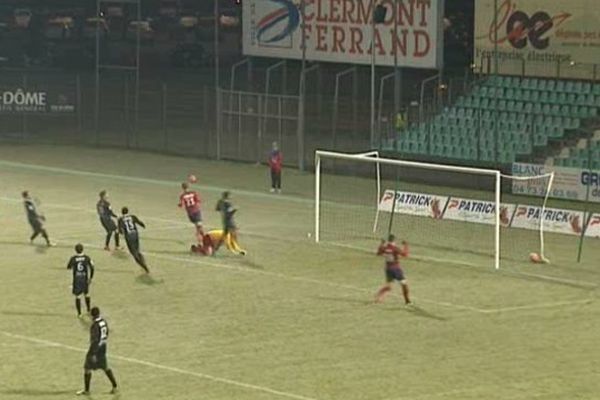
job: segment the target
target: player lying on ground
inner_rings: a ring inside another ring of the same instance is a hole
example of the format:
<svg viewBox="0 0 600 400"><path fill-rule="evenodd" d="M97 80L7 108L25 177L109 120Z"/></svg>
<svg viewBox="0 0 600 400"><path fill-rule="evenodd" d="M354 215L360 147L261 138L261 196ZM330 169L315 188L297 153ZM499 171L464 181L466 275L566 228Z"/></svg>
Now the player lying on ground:
<svg viewBox="0 0 600 400"><path fill-rule="evenodd" d="M130 215L127 207L122 207L122 215L118 221L118 228L120 233L124 235L127 246L130 253L134 258L137 264L141 266L145 271L146 273L150 273L143 255L140 250L138 226L145 228L145 224L134 215Z"/></svg>
<svg viewBox="0 0 600 400"><path fill-rule="evenodd" d="M229 233L225 235L223 230L212 230L203 235L199 232L197 236L199 244L195 244L191 246L191 252L204 255L212 255L216 244L222 241L231 252L238 255L245 255L247 254L246 250L242 249L236 239Z"/></svg>
<svg viewBox="0 0 600 400"><path fill-rule="evenodd" d="M79 395L89 395L92 373L92 371L99 369L104 371L112 386L111 394L117 393L117 383L112 370L108 367L107 358L107 343L109 335L109 328L107 323L100 315L100 311L98 307L92 307L91 314L93 321L90 330L90 346L85 358L84 369L84 389L76 393Z"/></svg>
<svg viewBox="0 0 600 400"><path fill-rule="evenodd" d="M33 200L30 196L28 191L23 191L22 196L24 203L25 208L28 221L34 233L30 237L30 242L33 243L33 241L40 233L45 240L48 247L55 245L51 242L47 233L44 227L45 217L37 212L36 206Z"/></svg>
<svg viewBox="0 0 600 400"><path fill-rule="evenodd" d="M83 295L85 299L86 311L90 314L91 300L89 293L89 286L91 285L94 274L94 266L92 260L87 255L83 254L84 248L82 244L77 244L75 247L76 254L71 257L67 265L67 269L71 270L73 275L72 282L72 293L75 297L75 304L78 318L81 318L81 296Z"/></svg>
<svg viewBox="0 0 600 400"><path fill-rule="evenodd" d="M385 271L386 283L378 292L376 296L376 302L382 302L384 297L391 290L393 281L397 281L401 284L402 292L406 305L411 304L409 296L409 287L403 271L400 265L400 257L408 257L409 253L409 248L407 242L403 241L400 249L395 242L395 236L390 234L387 241L382 240L377 251L377 256L383 256L385 260Z"/></svg>
<svg viewBox="0 0 600 400"><path fill-rule="evenodd" d="M96 205L97 213L100 219L101 224L106 231L105 246L105 250L110 250L109 245L111 237L114 234L115 249L120 249L119 237L119 233L116 224L114 220L118 218L116 214L112 211L107 192L104 190L99 193L100 198Z"/></svg>

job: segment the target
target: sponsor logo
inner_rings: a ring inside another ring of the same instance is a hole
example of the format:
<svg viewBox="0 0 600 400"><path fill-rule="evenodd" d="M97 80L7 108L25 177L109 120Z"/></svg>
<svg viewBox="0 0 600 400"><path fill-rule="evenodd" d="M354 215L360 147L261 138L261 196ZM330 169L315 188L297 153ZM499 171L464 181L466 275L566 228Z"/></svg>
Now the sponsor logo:
<svg viewBox="0 0 600 400"><path fill-rule="evenodd" d="M446 205L448 197L444 196L440 196L425 194L387 190L383 194L378 208L382 211L391 212L393 207L395 213L398 213L431 217L435 219L441 219L443 216L443 210Z"/></svg>
<svg viewBox="0 0 600 400"><path fill-rule="evenodd" d="M459 211L469 212L476 213L491 214L495 213L495 205L492 203L473 200L455 200L451 200L449 208L452 209L456 209Z"/></svg>
<svg viewBox="0 0 600 400"><path fill-rule="evenodd" d="M431 209L432 217L435 219L441 219L442 217L443 212L440 206L440 199L435 198L432 202L431 205Z"/></svg>
<svg viewBox="0 0 600 400"><path fill-rule="evenodd" d="M14 91L5 91L0 94L0 111L41 111L45 110L47 103L47 92L29 92L19 88Z"/></svg>
<svg viewBox="0 0 600 400"><path fill-rule="evenodd" d="M596 172L593 172L585 171L581 173L581 183L586 186L593 186L600 187L600 173Z"/></svg>
<svg viewBox="0 0 600 400"><path fill-rule="evenodd" d="M259 45L268 46L276 46L287 39L291 42L291 37L299 27L301 18L298 6L289 0L266 0L279 6L267 14L258 21L256 25L256 38Z"/></svg>
<svg viewBox="0 0 600 400"><path fill-rule="evenodd" d="M491 43L496 43L501 44L508 41L514 49L524 49L529 43L535 50L544 50L548 48L550 44L550 34L555 30L572 16L570 13L562 12L552 15L545 11L539 11L535 12L530 16L524 12L517 9L517 4L512 0L505 0L496 11L497 18L491 22L488 36Z"/></svg>

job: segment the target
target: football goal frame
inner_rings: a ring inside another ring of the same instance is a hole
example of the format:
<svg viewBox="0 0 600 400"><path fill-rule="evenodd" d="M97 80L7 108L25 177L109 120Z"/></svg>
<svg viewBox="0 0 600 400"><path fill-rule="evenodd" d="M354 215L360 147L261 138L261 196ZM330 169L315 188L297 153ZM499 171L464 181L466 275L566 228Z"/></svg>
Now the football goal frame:
<svg viewBox="0 0 600 400"><path fill-rule="evenodd" d="M548 179L548 186L544 197L539 227L540 243L540 255L544 259L544 216L554 177L554 173L535 176L514 176L502 174L501 170L458 166L394 159L382 158L377 150L363 153L344 153L321 150L316 150L315 155L315 191L314 220L314 239L317 244L321 241L321 185L322 159L343 160L360 163L371 163L376 165L376 191L373 201L373 207L377 210L373 227L374 233L379 223L379 203L382 195L381 176L381 165L402 167L419 168L427 170L462 173L491 177L494 182L494 201L495 205L494 226L494 269L500 269L501 253L501 213L502 179L523 180L539 179L544 178Z"/></svg>

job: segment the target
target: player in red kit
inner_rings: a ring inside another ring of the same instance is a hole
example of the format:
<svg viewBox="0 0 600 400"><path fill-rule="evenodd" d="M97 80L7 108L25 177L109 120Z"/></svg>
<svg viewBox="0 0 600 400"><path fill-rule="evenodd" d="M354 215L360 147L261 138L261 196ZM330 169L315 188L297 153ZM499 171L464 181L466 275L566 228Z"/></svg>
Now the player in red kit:
<svg viewBox="0 0 600 400"><path fill-rule="evenodd" d="M277 142L273 142L272 150L269 155L268 163L270 168L271 178L271 193L281 193L281 180L282 164L283 160L281 151L278 148Z"/></svg>
<svg viewBox="0 0 600 400"><path fill-rule="evenodd" d="M183 182L181 185L183 191L180 196L180 200L178 206L185 208L187 214L190 221L195 225L197 234L203 235L202 218L201 209L200 207L201 201L198 193L190 189L188 183Z"/></svg>
<svg viewBox="0 0 600 400"><path fill-rule="evenodd" d="M395 236L390 234L388 238L388 241L382 240L380 245L377 251L377 255L385 257L385 267L386 283L378 292L376 298L376 302L382 302L384 297L391 289L393 281L398 281L401 286L404 299L407 305L411 304L409 296L409 288L403 271L400 265L400 257L408 257L409 253L408 243L402 241L402 247L398 247L395 242Z"/></svg>

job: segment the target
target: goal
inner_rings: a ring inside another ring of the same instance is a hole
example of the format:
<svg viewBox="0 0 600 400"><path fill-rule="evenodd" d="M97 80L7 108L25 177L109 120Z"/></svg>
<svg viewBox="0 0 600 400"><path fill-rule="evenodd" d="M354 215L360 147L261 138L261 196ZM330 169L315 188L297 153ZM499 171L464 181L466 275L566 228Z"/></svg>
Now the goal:
<svg viewBox="0 0 600 400"><path fill-rule="evenodd" d="M512 228L511 223L521 203L540 210L540 215L545 215L548 196L552 185L553 174L527 177L515 177L502 174L499 170L407 161L380 157L378 152L353 154L324 151L315 151L315 208L314 241L373 252L379 240L392 232L401 240L408 240L416 257L428 260L466 265L488 265L498 269L503 261L523 263L533 251L545 257L543 216L525 227ZM513 180L530 181L532 186L544 191L544 196L534 198L512 193Z"/></svg>

